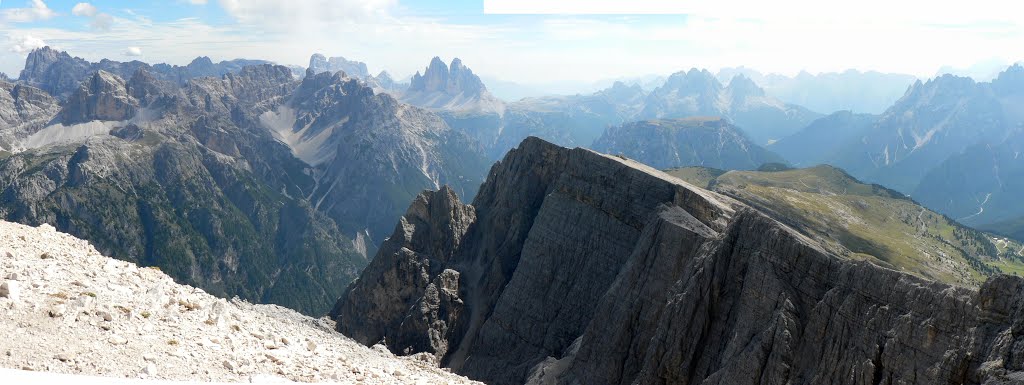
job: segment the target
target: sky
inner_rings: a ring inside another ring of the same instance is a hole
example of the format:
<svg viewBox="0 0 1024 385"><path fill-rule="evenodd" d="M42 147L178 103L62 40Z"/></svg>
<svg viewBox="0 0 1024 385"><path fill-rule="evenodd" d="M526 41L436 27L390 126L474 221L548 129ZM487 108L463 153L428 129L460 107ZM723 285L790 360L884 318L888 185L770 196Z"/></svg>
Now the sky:
<svg viewBox="0 0 1024 385"><path fill-rule="evenodd" d="M30 49L48 45L89 60L137 60L185 65L197 56L209 56L215 61L239 58L260 59L305 66L312 52L366 62L372 72L386 70L399 79L423 69L435 55L447 61L456 56L482 77L526 84L585 82L650 75L664 75L694 67L713 70L741 65L763 71L792 75L802 70L814 73L851 69L906 73L928 79L942 68L962 68L995 63L1012 63L1024 58L1024 8L1007 0L862 0L857 2L828 0L243 0L134 0L126 1L0 0L0 71L16 78Z"/></svg>

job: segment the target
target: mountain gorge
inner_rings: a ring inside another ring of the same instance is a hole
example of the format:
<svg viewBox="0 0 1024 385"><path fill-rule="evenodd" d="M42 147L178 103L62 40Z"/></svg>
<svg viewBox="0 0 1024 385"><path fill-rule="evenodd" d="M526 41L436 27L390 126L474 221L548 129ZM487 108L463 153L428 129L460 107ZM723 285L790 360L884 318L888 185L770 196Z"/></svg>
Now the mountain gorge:
<svg viewBox="0 0 1024 385"><path fill-rule="evenodd" d="M332 311L340 331L367 345L385 340L389 349L402 354L427 352L457 373L493 384L650 383L760 384L765 383L1011 383L1024 379L1024 366L1014 358L1022 341L1012 333L1024 303L1024 280L998 275L976 289L952 286L838 255L811 238L728 196L704 190L638 163L581 149L568 150L530 137L495 166L471 205L462 204L450 189L425 193L416 199L360 279L350 286Z"/></svg>

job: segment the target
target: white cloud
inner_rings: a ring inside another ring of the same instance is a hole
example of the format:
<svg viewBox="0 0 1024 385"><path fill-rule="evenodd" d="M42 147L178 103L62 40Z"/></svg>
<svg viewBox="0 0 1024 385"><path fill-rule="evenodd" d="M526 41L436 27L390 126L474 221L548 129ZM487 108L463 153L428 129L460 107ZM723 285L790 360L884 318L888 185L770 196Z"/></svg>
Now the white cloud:
<svg viewBox="0 0 1024 385"><path fill-rule="evenodd" d="M90 23L90 27L95 30L102 31L109 31L114 23L114 19L111 15L104 13L100 13L93 17Z"/></svg>
<svg viewBox="0 0 1024 385"><path fill-rule="evenodd" d="M203 5L207 4L207 0L188 0L189 3L196 5Z"/></svg>
<svg viewBox="0 0 1024 385"><path fill-rule="evenodd" d="M134 57L142 56L142 51L140 47L136 47L135 46L131 47L128 47L126 51L123 53L125 56Z"/></svg>
<svg viewBox="0 0 1024 385"><path fill-rule="evenodd" d="M82 2L76 4L72 9L72 14L76 16L91 17L95 16L97 13L96 7L89 3Z"/></svg>
<svg viewBox="0 0 1024 385"><path fill-rule="evenodd" d="M39 38L27 34L21 35L12 34L8 36L9 44L9 51L20 55L27 53L34 49L46 46L46 42Z"/></svg>
<svg viewBox="0 0 1024 385"><path fill-rule="evenodd" d="M278 30L302 27L303 23L330 24L368 21L388 15L390 10L397 6L397 0L294 0L290 1L268 0L219 0L219 4L227 13L240 22L250 24L258 24Z"/></svg>
<svg viewBox="0 0 1024 385"><path fill-rule="evenodd" d="M591 81L613 77L666 74L692 67L715 69L727 66L745 65L762 71L793 74L803 69L813 72L840 71L848 68L908 73L928 77L943 65L966 67L993 56L1011 63L1024 57L1024 27L1020 21L969 23L953 17L946 23L922 22L928 18L887 14L875 20L864 20L867 11L852 14L848 20L840 14L818 19L802 15L785 15L775 10L758 17L732 17L715 14L682 16L526 16L489 21L451 22L442 18L413 15L394 0L292 0L288 2L265 0L220 0L209 4L221 6L235 22L224 25L209 25L196 18L157 22L125 10L125 17L110 17L86 32L52 28L21 28L18 33L65 48L72 54L92 60L131 56L126 47L138 47L148 61L186 64L199 55L211 56L215 61L237 58L267 59L285 64L306 64L312 52L364 61L374 73L385 69L399 78L422 69L432 56L459 57L476 72L518 82L537 84L559 81ZM0 49L0 70L15 74L24 63L24 56L12 49ZM8 47L34 47L38 42L11 41ZM992 12L993 18L1016 14L1012 12ZM189 8L184 0L172 5ZM98 8L92 18L105 15Z"/></svg>
<svg viewBox="0 0 1024 385"><path fill-rule="evenodd" d="M0 16L3 20L18 23L23 23L49 19L57 15L54 11L47 6L42 0L32 0L27 3L27 7L23 8L15 8L3 10Z"/></svg>
<svg viewBox="0 0 1024 385"><path fill-rule="evenodd" d="M89 3L81 2L75 5L72 9L72 15L84 17L89 19L89 25L93 30L102 31L109 31L114 23L114 17L106 13L101 13L96 7Z"/></svg>

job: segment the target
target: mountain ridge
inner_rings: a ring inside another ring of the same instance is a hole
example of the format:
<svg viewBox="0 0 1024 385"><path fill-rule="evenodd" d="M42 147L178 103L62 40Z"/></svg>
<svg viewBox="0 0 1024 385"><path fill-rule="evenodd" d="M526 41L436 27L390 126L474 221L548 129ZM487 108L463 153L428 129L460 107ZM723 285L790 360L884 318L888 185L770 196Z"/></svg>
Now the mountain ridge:
<svg viewBox="0 0 1024 385"><path fill-rule="evenodd" d="M340 331L367 345L386 340L389 350L403 354L428 352L454 371L492 384L649 383L714 383L719 384L804 383L873 383L878 378L919 383L939 383L969 378L978 383L998 383L1024 377L1021 367L1008 354L1019 338L1004 338L1024 309L1024 279L999 275L975 290L953 287L830 253L805 236L732 198L702 189L638 163L582 149L565 149L530 137L495 166L471 205L461 204L449 190L422 193L364 274L339 300L332 313ZM820 350L841 343L845 348Z"/></svg>

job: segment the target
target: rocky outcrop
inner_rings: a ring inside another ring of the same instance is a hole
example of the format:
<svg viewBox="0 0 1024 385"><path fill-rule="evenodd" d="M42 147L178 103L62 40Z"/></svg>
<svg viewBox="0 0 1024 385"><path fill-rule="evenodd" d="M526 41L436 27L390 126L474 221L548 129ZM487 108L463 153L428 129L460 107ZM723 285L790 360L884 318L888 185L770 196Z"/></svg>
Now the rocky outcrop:
<svg viewBox="0 0 1024 385"><path fill-rule="evenodd" d="M332 311L340 331L365 344L385 343L394 353L429 352L454 371L492 384L862 384L1011 383L1024 380L1024 363L1018 359L1024 338L1016 336L1024 306L1024 279L995 276L978 291L946 285L831 254L816 243L762 213L726 197L693 186L638 163L581 149L564 149L530 137L495 166L470 207L456 203L449 192L423 193L362 276L350 286Z"/></svg>
<svg viewBox="0 0 1024 385"><path fill-rule="evenodd" d="M413 105L436 110L453 111L476 114L485 113L495 113L500 115L504 109L504 104L489 93L480 78L476 75L458 58L453 59L449 67L438 57L434 57L422 73L418 72L412 77L411 82L407 90L400 94L400 100Z"/></svg>
<svg viewBox="0 0 1024 385"><path fill-rule="evenodd" d="M328 58L321 54L317 53L311 56L309 63L308 69L312 70L314 74L318 74L324 72L334 73L338 71L343 71L347 76L362 79L372 78L365 63L357 61L351 61L343 57L334 57Z"/></svg>
<svg viewBox="0 0 1024 385"><path fill-rule="evenodd" d="M34 133L46 125L60 109L58 101L42 90L26 85L12 83L0 80L0 151L11 151L14 144L18 141Z"/></svg>
<svg viewBox="0 0 1024 385"><path fill-rule="evenodd" d="M434 57L422 75L418 72L413 76L410 86L410 91L441 92L452 95L462 94L471 95L478 95L486 89L480 79L469 68L465 66L459 58L454 58L449 67L438 57Z"/></svg>
<svg viewBox="0 0 1024 385"><path fill-rule="evenodd" d="M697 165L725 170L744 169L756 169L766 163L783 163L783 159L750 141L740 129L720 118L699 117L695 118L639 121L609 128L592 146L593 150L613 154L621 154L653 167L660 169Z"/></svg>
<svg viewBox="0 0 1024 385"><path fill-rule="evenodd" d="M124 80L106 71L97 71L94 75L82 84L76 92L69 97L61 112L61 122L66 125L89 122L94 120L109 121L122 121L131 118L136 112L139 106L138 101L129 94Z"/></svg>

